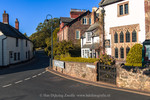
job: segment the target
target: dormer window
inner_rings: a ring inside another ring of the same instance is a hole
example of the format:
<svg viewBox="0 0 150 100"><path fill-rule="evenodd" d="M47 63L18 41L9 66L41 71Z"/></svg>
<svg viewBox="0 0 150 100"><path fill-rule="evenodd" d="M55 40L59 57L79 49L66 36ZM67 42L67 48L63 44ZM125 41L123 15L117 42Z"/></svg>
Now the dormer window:
<svg viewBox="0 0 150 100"><path fill-rule="evenodd" d="M118 17L122 16L130 14L129 13L129 2L123 2L125 3L118 4Z"/></svg>
<svg viewBox="0 0 150 100"><path fill-rule="evenodd" d="M92 37L91 39L92 34L91 33L87 33L87 37L86 35L87 39L86 38L87 42L91 42Z"/></svg>
<svg viewBox="0 0 150 100"><path fill-rule="evenodd" d="M87 23L87 19L85 18L83 18L83 24L86 25Z"/></svg>

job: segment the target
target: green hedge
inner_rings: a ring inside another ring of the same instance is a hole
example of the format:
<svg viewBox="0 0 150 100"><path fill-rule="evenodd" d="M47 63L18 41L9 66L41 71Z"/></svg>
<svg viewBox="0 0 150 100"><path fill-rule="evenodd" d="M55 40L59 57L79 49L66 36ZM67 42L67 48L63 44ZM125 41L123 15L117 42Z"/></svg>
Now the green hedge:
<svg viewBox="0 0 150 100"><path fill-rule="evenodd" d="M144 47L140 44L135 44L130 50L127 56L126 63L125 65L128 66L136 66L134 67L138 66L142 66L142 47Z"/></svg>
<svg viewBox="0 0 150 100"><path fill-rule="evenodd" d="M59 59L62 61L76 62L82 62L89 63L93 63L97 61L99 61L99 59L93 58L88 58L74 57L67 57Z"/></svg>

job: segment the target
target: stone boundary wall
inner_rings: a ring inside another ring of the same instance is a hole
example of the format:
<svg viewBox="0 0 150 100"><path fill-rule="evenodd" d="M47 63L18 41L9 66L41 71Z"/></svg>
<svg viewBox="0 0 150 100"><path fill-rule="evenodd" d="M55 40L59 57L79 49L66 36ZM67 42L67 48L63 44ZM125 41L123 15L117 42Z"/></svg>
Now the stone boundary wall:
<svg viewBox="0 0 150 100"><path fill-rule="evenodd" d="M65 65L64 68L59 67L54 65L54 60L53 63L53 70L60 72L64 74L78 78L79 78L92 81L97 81L97 77L96 66L97 66L96 64L88 63L73 62L69 62L65 61Z"/></svg>
<svg viewBox="0 0 150 100"><path fill-rule="evenodd" d="M138 69L137 72L134 72L132 68L130 71L127 71L126 69L119 67L117 69L117 86L119 87L131 89L142 91L145 91L150 92L150 76L149 76L142 74L146 71L148 71L148 74L150 69L150 68L144 69Z"/></svg>

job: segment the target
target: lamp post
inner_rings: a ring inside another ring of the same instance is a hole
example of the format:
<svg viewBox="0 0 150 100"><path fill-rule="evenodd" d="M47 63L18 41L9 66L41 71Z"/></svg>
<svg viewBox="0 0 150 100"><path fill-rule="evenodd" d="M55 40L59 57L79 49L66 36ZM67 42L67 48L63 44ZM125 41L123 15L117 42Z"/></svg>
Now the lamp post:
<svg viewBox="0 0 150 100"><path fill-rule="evenodd" d="M48 16L49 17L50 15L51 19L51 57L50 64L50 68L53 68L53 37L52 28L53 18L51 14L48 14L46 17L46 21L49 22Z"/></svg>

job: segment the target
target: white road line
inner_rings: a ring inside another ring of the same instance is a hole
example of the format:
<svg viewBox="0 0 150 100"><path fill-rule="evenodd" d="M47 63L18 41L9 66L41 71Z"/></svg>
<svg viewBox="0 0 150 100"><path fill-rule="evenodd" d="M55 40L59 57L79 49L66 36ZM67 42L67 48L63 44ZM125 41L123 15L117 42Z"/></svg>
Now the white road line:
<svg viewBox="0 0 150 100"><path fill-rule="evenodd" d="M15 84L17 84L23 82L23 80L22 80L15 82Z"/></svg>
<svg viewBox="0 0 150 100"><path fill-rule="evenodd" d="M37 75L40 76L42 74L40 73Z"/></svg>
<svg viewBox="0 0 150 100"><path fill-rule="evenodd" d="M34 75L34 76L31 77L33 78L38 77L36 76L38 75Z"/></svg>
<svg viewBox="0 0 150 100"><path fill-rule="evenodd" d="M13 84L10 84L2 86L4 88L11 86Z"/></svg>
<svg viewBox="0 0 150 100"><path fill-rule="evenodd" d="M46 71L42 72L44 75L45 72Z"/></svg>
<svg viewBox="0 0 150 100"><path fill-rule="evenodd" d="M29 78L23 79L26 80L27 80L31 79L30 76Z"/></svg>

